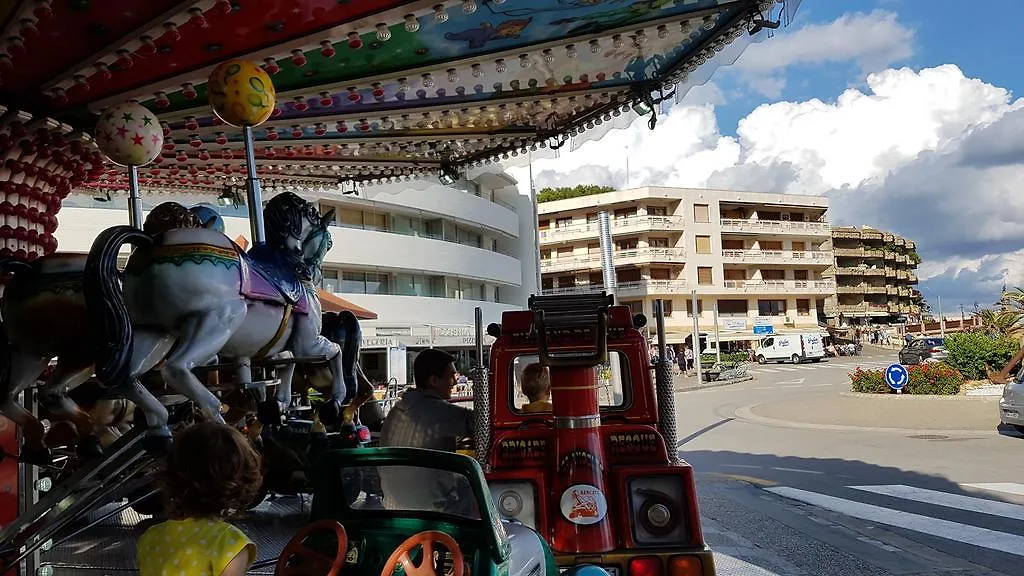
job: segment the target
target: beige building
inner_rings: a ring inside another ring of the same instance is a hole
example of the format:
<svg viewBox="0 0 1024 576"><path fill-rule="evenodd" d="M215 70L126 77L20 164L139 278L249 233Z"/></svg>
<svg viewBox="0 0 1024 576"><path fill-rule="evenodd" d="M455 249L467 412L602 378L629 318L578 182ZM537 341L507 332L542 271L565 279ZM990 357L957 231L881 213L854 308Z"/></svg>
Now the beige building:
<svg viewBox="0 0 1024 576"><path fill-rule="evenodd" d="M769 330L779 333L819 330L827 298L834 296L834 281L825 274L833 263L830 226L827 221L828 199L823 197L654 187L646 187L576 198L545 202L539 205L542 287L545 294L583 293L603 289L599 236L598 213L604 209L610 214L618 300L652 317L653 300L660 298L666 301L666 324L669 343L682 343L693 331L691 291L696 289L701 333L714 333L714 309L717 302L719 331L722 342L758 340L759 334Z"/></svg>
<svg viewBox="0 0 1024 576"><path fill-rule="evenodd" d="M914 241L866 226L860 227L833 227L832 235L836 266L827 273L836 280L836 295L827 301L825 311L829 324L836 325L861 323L884 323L901 315L918 315L921 309L914 303L914 287L918 282L915 271L920 261Z"/></svg>

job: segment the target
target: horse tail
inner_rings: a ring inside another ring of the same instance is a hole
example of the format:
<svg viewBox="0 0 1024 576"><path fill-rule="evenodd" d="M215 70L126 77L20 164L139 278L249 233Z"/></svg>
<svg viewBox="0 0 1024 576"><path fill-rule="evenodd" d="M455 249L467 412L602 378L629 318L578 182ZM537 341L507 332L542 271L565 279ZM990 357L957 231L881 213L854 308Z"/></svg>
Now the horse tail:
<svg viewBox="0 0 1024 576"><path fill-rule="evenodd" d="M0 314L0 403L5 402L10 391L10 381L12 360L11 356L12 352L11 344L8 338L6 328L2 314ZM9 273L14 274L29 272L33 270L32 266L25 262L8 257L0 259L0 276L5 276Z"/></svg>
<svg viewBox="0 0 1024 576"><path fill-rule="evenodd" d="M105 230L95 239L88 256L83 279L83 292L87 306L96 362L95 374L99 381L112 388L124 387L132 383L131 362L134 338L133 329L121 286L121 275L118 269L118 257L121 247L127 243L137 247L147 247L153 245L153 237L138 229L130 226L116 226Z"/></svg>
<svg viewBox="0 0 1024 576"><path fill-rule="evenodd" d="M354 399L358 391L360 370L358 363L358 356L361 345L361 330L357 317L350 311L346 310L339 313L338 318L340 325L340 332L343 336L340 340L344 378L346 389L346 402Z"/></svg>

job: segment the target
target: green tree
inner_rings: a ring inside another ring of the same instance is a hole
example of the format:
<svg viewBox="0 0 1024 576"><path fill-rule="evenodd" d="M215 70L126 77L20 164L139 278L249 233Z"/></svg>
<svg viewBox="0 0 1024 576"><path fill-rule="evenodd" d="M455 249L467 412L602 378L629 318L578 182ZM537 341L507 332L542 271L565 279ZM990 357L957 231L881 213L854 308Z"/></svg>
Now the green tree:
<svg viewBox="0 0 1024 576"><path fill-rule="evenodd" d="M1007 336L993 337L981 332L971 331L949 335L945 340L945 347L949 355L946 361L949 365L956 369L968 379L977 380L985 379L988 370L1000 370L1017 352L1020 348L1019 340Z"/></svg>
<svg viewBox="0 0 1024 576"><path fill-rule="evenodd" d="M538 203L586 196L616 191L615 187L590 184L582 184L574 187L547 187L542 189L538 192L537 199Z"/></svg>

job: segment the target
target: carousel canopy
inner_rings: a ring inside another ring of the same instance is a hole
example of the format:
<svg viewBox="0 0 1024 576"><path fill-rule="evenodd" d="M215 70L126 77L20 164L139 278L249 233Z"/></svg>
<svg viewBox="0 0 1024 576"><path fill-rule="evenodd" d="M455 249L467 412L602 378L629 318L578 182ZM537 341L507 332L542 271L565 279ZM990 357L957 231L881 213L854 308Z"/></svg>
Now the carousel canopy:
<svg viewBox="0 0 1024 576"><path fill-rule="evenodd" d="M225 0L174 1L162 0L24 0L0 5L4 26L0 49L0 103L29 116L52 118L90 144L101 111L133 99L150 111L165 133L159 156L138 171L143 188L203 190L220 193L234 182L241 186L246 175L243 129L227 124L211 111L208 80L216 65L235 58L261 65L271 80L277 96L269 119L252 129L257 172L266 185L334 186L341 182L385 181L426 174L454 180L461 170L541 147L556 147L629 109L653 109L661 100L678 97L675 91L735 40L764 34L792 15L798 1L746 0ZM108 166L98 178L88 178L88 185L117 189L127 184L126 171Z"/></svg>

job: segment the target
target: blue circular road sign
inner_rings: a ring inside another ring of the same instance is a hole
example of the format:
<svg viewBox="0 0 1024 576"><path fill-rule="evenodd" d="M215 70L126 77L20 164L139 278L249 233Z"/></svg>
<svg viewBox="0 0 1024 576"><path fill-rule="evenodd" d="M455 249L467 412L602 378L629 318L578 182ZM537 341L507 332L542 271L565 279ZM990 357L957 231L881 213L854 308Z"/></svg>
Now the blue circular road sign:
<svg viewBox="0 0 1024 576"><path fill-rule="evenodd" d="M909 381L909 374L907 368L900 364L892 364L886 368L884 375L885 380L889 387L897 391L903 389Z"/></svg>

